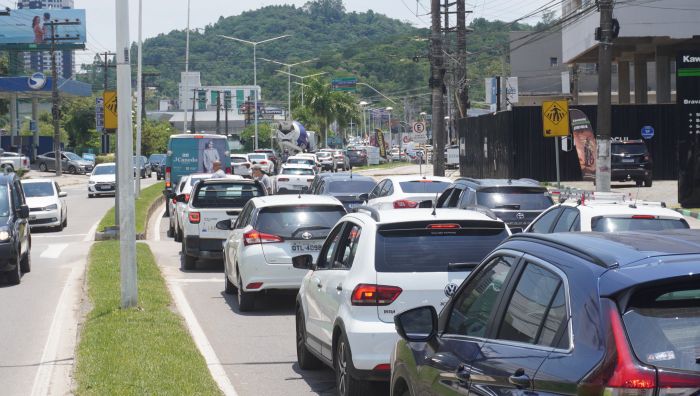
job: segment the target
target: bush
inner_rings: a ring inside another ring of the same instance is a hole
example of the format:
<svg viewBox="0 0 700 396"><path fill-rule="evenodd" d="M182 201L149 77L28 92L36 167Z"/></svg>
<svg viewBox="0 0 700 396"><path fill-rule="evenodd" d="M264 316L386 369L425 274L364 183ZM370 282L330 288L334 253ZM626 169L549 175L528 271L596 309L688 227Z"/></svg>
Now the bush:
<svg viewBox="0 0 700 396"><path fill-rule="evenodd" d="M115 154L106 154L104 155L100 155L96 156L95 161L95 165L103 163L115 162L116 161Z"/></svg>

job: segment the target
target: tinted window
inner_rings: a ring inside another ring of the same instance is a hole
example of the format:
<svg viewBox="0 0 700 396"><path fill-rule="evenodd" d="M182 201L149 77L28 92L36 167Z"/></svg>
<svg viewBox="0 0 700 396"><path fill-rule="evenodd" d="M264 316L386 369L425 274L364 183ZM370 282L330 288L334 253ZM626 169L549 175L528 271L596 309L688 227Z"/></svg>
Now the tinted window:
<svg viewBox="0 0 700 396"><path fill-rule="evenodd" d="M287 163L292 164L298 164L315 165L315 161L311 159L306 159L296 158L292 158L294 159L289 159L288 158Z"/></svg>
<svg viewBox="0 0 700 396"><path fill-rule="evenodd" d="M198 208L215 208L238 207L243 207L251 198L264 195L261 189L256 185L248 183L219 183L215 184L209 184L203 185L198 188L191 206Z"/></svg>
<svg viewBox="0 0 700 396"><path fill-rule="evenodd" d="M561 215L558 220L553 232L561 232L576 231L580 229L579 224L579 213L578 209L572 208L566 208Z"/></svg>
<svg viewBox="0 0 700 396"><path fill-rule="evenodd" d="M116 172L116 166L114 165L104 165L102 166L98 166L94 168L93 173L94 175L98 175L115 174Z"/></svg>
<svg viewBox="0 0 700 396"><path fill-rule="evenodd" d="M468 285L458 297L453 306L447 327L446 333L478 337L484 337L491 314L495 310L497 301L507 278L515 262L514 258L505 256L494 259L484 270L479 272L474 278L468 278Z"/></svg>
<svg viewBox="0 0 700 396"><path fill-rule="evenodd" d="M166 154L151 154L149 158L149 162L154 163L159 163L165 159L166 158Z"/></svg>
<svg viewBox="0 0 700 396"><path fill-rule="evenodd" d="M49 152L42 155L45 157L50 158L55 158L55 153L53 152Z"/></svg>
<svg viewBox="0 0 700 396"><path fill-rule="evenodd" d="M266 154L249 154L248 157L251 160L263 160L267 159L267 158Z"/></svg>
<svg viewBox="0 0 700 396"><path fill-rule="evenodd" d="M424 180L419 180L415 181L399 182L401 189L404 193L440 193L446 189L449 185L449 183L436 181Z"/></svg>
<svg viewBox="0 0 700 396"><path fill-rule="evenodd" d="M341 232L343 228L343 223L336 226L329 235L324 244L324 246L319 254L319 260L318 258L317 268L322 269L327 269L331 267L327 264L332 262L335 254L336 249L341 239Z"/></svg>
<svg viewBox="0 0 700 396"><path fill-rule="evenodd" d="M607 232L636 231L657 231L669 229L686 229L690 226L682 219L657 219L635 218L594 217L591 221L591 227L592 231Z"/></svg>
<svg viewBox="0 0 700 396"><path fill-rule="evenodd" d="M569 349L569 335L562 332L566 330L561 328L564 322L568 322L568 318L566 306L565 289L562 284L560 285L542 327L538 342L539 345L554 346L564 349Z"/></svg>
<svg viewBox="0 0 700 396"><path fill-rule="evenodd" d="M261 209L257 217L256 223L254 227L257 231L276 235L290 239L301 239L304 232L309 232L314 239L325 238L331 229L344 214L345 216L345 209L341 206L319 205L300 205L298 206L288 206L270 207Z"/></svg>
<svg viewBox="0 0 700 396"><path fill-rule="evenodd" d="M641 143L637 144L612 144L611 147L612 154L622 154L639 155L646 154L647 150L645 145Z"/></svg>
<svg viewBox="0 0 700 396"><path fill-rule="evenodd" d="M532 225L529 232L542 233L549 233L554 222L557 218L562 209L560 208L556 208L547 212L543 215L536 221Z"/></svg>
<svg viewBox="0 0 700 396"><path fill-rule="evenodd" d="M24 193L26 197L48 197L54 195L54 190L53 183L49 182L41 182L37 183L27 183L23 184Z"/></svg>
<svg viewBox="0 0 700 396"><path fill-rule="evenodd" d="M9 217L10 213L10 205L9 198L8 189L6 185L0 185L0 217Z"/></svg>
<svg viewBox="0 0 700 396"><path fill-rule="evenodd" d="M333 266L334 269L350 269L352 266L356 252L358 247L361 234L361 227L357 225L351 225L350 229L345 234L339 247L339 251Z"/></svg>
<svg viewBox="0 0 700 396"><path fill-rule="evenodd" d="M447 271L449 263L470 263L477 264L501 242L508 236L504 228L488 228L475 225L464 224L465 228L457 230L450 230L426 229L428 222L409 226L401 226L402 229L392 230L380 229L376 236L375 251L375 269L379 272L438 272Z"/></svg>
<svg viewBox="0 0 700 396"><path fill-rule="evenodd" d="M350 193L357 194L366 193L372 190L376 184L372 181L363 181L359 180L355 181L349 180L342 181L332 181L328 183L328 187L327 191L331 193Z"/></svg>
<svg viewBox="0 0 700 396"><path fill-rule="evenodd" d="M553 205L552 199L546 194L546 190L538 187L531 188L529 187L496 187L494 188L487 188L477 191L477 204L493 209L531 210L542 210L548 208Z"/></svg>
<svg viewBox="0 0 700 396"><path fill-rule="evenodd" d="M314 171L312 169L296 168L283 168L281 174L290 175L307 175L312 176L314 175Z"/></svg>
<svg viewBox="0 0 700 396"><path fill-rule="evenodd" d="M23 203L22 197L17 186L14 186L11 190L13 205L15 211L19 211L20 208Z"/></svg>
<svg viewBox="0 0 700 396"><path fill-rule="evenodd" d="M241 163L248 162L248 160L247 158L239 157L231 157L231 162L234 163Z"/></svg>

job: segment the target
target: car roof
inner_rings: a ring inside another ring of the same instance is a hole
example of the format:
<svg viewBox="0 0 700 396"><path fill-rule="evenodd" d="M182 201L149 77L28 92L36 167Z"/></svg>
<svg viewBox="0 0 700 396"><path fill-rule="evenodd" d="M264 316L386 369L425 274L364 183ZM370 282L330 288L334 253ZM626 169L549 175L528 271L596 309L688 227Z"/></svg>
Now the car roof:
<svg viewBox="0 0 700 396"><path fill-rule="evenodd" d="M337 173L333 174L332 173L324 177L328 182L335 181L350 181L354 180L365 181L370 181L375 182L375 179L369 176L358 174L343 173L341 174Z"/></svg>
<svg viewBox="0 0 700 396"><path fill-rule="evenodd" d="M540 187L543 189L547 189L541 185L536 180L530 179L486 179L464 178L458 178L454 183L466 183L475 185L479 187L497 187L501 186L508 187L514 186L533 187Z"/></svg>
<svg viewBox="0 0 700 396"><path fill-rule="evenodd" d="M400 183L401 182L417 181L424 180L452 183L452 181L450 178L446 177L427 175L420 176L422 175L414 174L416 175L403 175L389 176L382 179L383 180L389 180Z"/></svg>
<svg viewBox="0 0 700 396"><path fill-rule="evenodd" d="M22 184L42 183L52 183L55 181L54 180L46 178L38 178L36 179L26 179L20 180Z"/></svg>
<svg viewBox="0 0 700 396"><path fill-rule="evenodd" d="M252 200L257 208L269 207L302 205L331 205L342 206L342 203L334 197L323 195L318 195L300 194L298 195L271 195L253 198Z"/></svg>
<svg viewBox="0 0 700 396"><path fill-rule="evenodd" d="M290 159L300 159L313 160L315 159L311 157L315 155L313 154L305 154L303 155L296 155L288 157L288 161Z"/></svg>
<svg viewBox="0 0 700 396"><path fill-rule="evenodd" d="M378 210L379 221L373 218L371 213L360 209L355 212L348 215L367 221L375 222L378 224L388 224L419 221L428 221L432 220L439 221L459 221L470 220L491 221L499 223L504 223L499 219L494 219L481 212L470 210L461 209L441 208L436 210L433 215L433 208L417 208L415 209L394 209Z"/></svg>
<svg viewBox="0 0 700 396"><path fill-rule="evenodd" d="M186 178L207 178L212 176L212 174L210 173L194 173L192 174L191 174L183 176L183 180Z"/></svg>
<svg viewBox="0 0 700 396"><path fill-rule="evenodd" d="M108 162L106 163L101 163L94 166L96 167L109 166L109 165L113 166L117 164L114 162Z"/></svg>
<svg viewBox="0 0 700 396"><path fill-rule="evenodd" d="M649 215L679 218L683 218L682 214L674 210L660 206L639 204L631 206L631 202L603 202L587 201L582 205L572 202L565 202L560 206L574 207L578 209L583 215L592 216L639 215Z"/></svg>

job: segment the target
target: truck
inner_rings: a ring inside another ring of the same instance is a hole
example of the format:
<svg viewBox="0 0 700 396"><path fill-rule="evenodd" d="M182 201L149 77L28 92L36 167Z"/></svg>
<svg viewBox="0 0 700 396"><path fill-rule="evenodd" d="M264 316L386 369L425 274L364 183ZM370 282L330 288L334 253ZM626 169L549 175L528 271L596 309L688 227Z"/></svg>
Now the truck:
<svg viewBox="0 0 700 396"><path fill-rule="evenodd" d="M281 151L288 150L290 155L293 155L300 152L311 152L316 150L317 146L317 133L313 131L307 131L303 125L297 121L282 121L272 126L275 130L273 138L280 150Z"/></svg>

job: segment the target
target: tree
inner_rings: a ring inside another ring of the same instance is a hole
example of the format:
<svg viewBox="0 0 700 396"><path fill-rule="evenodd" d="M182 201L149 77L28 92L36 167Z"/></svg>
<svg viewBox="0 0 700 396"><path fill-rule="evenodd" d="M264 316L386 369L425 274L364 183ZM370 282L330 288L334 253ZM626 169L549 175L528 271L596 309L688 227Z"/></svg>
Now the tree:
<svg viewBox="0 0 700 396"><path fill-rule="evenodd" d="M258 123L258 147L261 148L271 147L272 143L271 144L272 129L270 125L266 123ZM248 125L241 133L241 137L242 143L246 151L251 152L255 149L255 129L254 125Z"/></svg>
<svg viewBox="0 0 700 396"><path fill-rule="evenodd" d="M166 153L168 141L172 132L170 123L164 122L159 122L148 120L144 120L142 127L142 148L141 152L147 155L157 153Z"/></svg>

